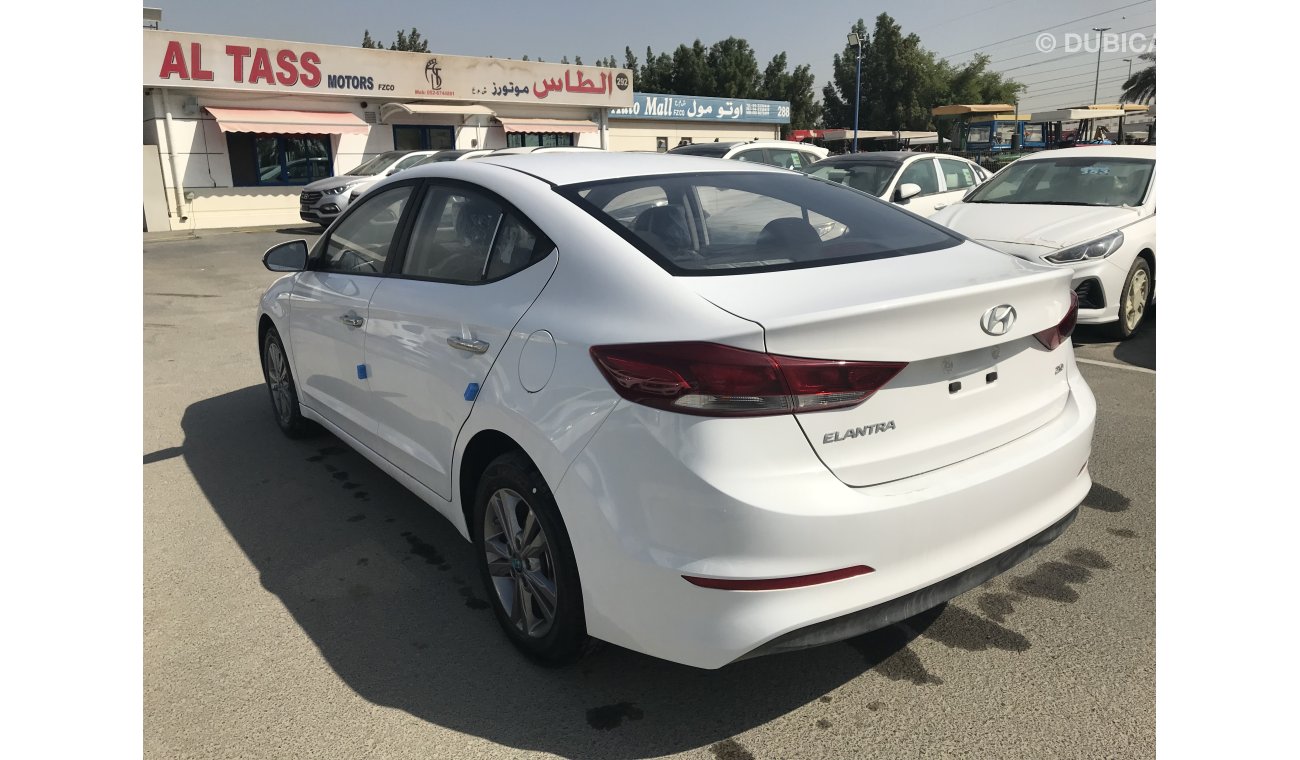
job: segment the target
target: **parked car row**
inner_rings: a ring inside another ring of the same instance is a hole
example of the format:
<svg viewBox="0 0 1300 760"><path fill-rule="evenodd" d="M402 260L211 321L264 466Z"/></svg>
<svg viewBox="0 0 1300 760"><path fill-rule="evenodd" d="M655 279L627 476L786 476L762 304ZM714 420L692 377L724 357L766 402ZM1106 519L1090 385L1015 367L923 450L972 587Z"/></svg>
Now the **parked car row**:
<svg viewBox="0 0 1300 760"><path fill-rule="evenodd" d="M1147 146L1096 146L1040 152L1023 157L995 174L962 157L920 152L874 152L829 156L823 147L775 140L692 144L672 149L667 155L707 157L770 165L798 171L884 199L998 250L1036 262L1070 269L1080 306L1079 322L1107 326L1116 339L1126 339L1138 330L1155 295L1155 149ZM487 150L395 151L382 154L346 174L314 182L302 190L299 216L325 227L380 179L404 170L433 163L529 153L584 153L600 149L556 146ZM816 231L823 236L830 229L824 225ZM636 212L635 204L628 204L627 214Z"/></svg>

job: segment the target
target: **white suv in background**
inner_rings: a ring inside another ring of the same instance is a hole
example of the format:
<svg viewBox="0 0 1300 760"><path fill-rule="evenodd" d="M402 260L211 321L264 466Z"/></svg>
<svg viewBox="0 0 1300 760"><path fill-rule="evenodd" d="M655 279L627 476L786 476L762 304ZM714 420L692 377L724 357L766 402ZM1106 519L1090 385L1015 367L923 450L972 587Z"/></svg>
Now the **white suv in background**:
<svg viewBox="0 0 1300 760"><path fill-rule="evenodd" d="M808 144L778 140L752 140L737 142L712 142L683 145L669 150L669 154L701 156L760 163L788 169L800 170L826 157L830 153L827 149Z"/></svg>

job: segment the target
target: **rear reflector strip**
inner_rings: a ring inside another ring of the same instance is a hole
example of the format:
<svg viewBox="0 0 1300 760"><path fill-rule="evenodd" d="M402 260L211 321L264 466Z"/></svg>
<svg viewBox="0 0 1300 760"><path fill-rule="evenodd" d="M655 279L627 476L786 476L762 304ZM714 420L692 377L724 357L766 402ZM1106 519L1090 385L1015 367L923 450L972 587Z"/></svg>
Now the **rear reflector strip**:
<svg viewBox="0 0 1300 760"><path fill-rule="evenodd" d="M681 576L694 585L706 588L746 591L781 590L815 585L871 573L875 570L868 566L854 566L843 569L801 576L765 579L739 579L709 578L690 576Z"/></svg>

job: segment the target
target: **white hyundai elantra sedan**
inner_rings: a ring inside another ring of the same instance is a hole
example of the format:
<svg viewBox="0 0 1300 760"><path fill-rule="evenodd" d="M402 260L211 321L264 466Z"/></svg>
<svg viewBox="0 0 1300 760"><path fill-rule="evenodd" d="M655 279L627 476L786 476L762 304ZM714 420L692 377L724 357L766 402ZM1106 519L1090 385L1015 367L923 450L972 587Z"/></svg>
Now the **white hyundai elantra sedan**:
<svg viewBox="0 0 1300 760"><path fill-rule="evenodd" d="M263 257L269 269L291 273L272 284L260 301L259 345L276 421L291 436L318 422L441 512L474 546L485 588L507 637L533 658L560 663L577 657L590 637L688 665L714 669L742 658L842 640L902 620L969 590L1020 561L1064 531L1090 487L1088 465L1096 405L1076 366L1070 336L1077 315L1068 272L996 252L842 185L771 167L686 157L596 152L483 158L417 167L372 188L309 249L303 240L280 244Z"/></svg>

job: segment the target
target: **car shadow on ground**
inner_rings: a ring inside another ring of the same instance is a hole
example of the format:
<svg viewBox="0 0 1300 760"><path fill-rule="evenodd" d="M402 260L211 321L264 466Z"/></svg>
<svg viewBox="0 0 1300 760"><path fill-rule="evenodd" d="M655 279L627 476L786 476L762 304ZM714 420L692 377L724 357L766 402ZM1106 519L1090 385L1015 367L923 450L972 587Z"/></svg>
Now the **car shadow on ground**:
<svg viewBox="0 0 1300 760"><path fill-rule="evenodd" d="M254 386L192 404L183 415L184 444L179 450L212 507L258 571L264 588L277 596L340 677L365 700L403 710L429 722L513 748L544 751L567 757L640 757L667 754L718 743L820 698L873 667L890 680L937 684L907 645L940 617L943 607L843 644L740 662L716 671L694 670L606 644L573 667L543 668L519 656L499 630L476 573L469 545L444 518L328 433L297 442L285 439L273 425L265 388ZM247 650L259 656L278 643L247 641Z"/></svg>
<svg viewBox="0 0 1300 760"><path fill-rule="evenodd" d="M318 225L312 224L308 224L298 227L294 227L280 228L275 230L276 233L294 236L296 237L307 236L314 238L322 234L323 228Z"/></svg>
<svg viewBox="0 0 1300 760"><path fill-rule="evenodd" d="M1092 325L1079 325L1076 329L1073 338L1076 348L1095 347L1101 349L1106 358L1123 363L1156 371L1157 345L1157 313L1153 304L1135 334L1127 340L1118 342L1107 332L1105 327ZM1080 355L1086 355L1092 358L1097 358L1095 350L1080 351Z"/></svg>

